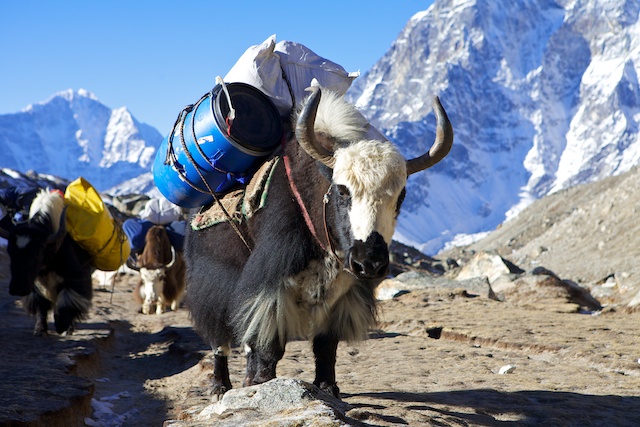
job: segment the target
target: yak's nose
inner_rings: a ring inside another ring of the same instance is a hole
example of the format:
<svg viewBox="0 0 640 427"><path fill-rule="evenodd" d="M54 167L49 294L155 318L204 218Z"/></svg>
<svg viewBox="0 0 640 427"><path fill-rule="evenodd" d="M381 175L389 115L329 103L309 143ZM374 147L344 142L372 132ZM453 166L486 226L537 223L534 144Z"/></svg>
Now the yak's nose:
<svg viewBox="0 0 640 427"><path fill-rule="evenodd" d="M353 274L360 278L371 279L382 278L387 274L389 266L389 253L387 244L379 233L375 232L368 237L366 241L356 240L349 253L348 265Z"/></svg>

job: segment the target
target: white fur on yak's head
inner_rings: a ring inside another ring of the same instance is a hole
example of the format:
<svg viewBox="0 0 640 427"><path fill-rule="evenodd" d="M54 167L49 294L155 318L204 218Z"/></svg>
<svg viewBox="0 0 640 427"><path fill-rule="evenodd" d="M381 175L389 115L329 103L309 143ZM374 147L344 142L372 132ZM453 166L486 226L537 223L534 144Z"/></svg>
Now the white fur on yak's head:
<svg viewBox="0 0 640 427"><path fill-rule="evenodd" d="M388 246L393 235L408 176L433 166L447 155L451 148L453 140L453 131L445 111L436 96L433 102L437 123L436 141L428 152L414 159L405 160L394 144L384 138L376 139L367 138L370 127L369 123L356 108L334 92L323 90L317 86L309 88L311 93L298 116L296 126L296 139L308 154L332 170L332 180L329 196L338 217L345 216L348 231L334 223L334 229L339 228L339 248L345 255L345 267L358 278L375 279L386 276L389 264Z"/></svg>
<svg viewBox="0 0 640 427"><path fill-rule="evenodd" d="M37 276L41 273L47 251L51 253L56 252L66 234L66 225L65 206L63 196L59 193L41 189L31 204L28 221L14 225L8 230L0 230L0 236L8 240L7 249L11 259L10 269L12 274L9 289L10 295L23 296L28 295L33 289Z"/></svg>
<svg viewBox="0 0 640 427"><path fill-rule="evenodd" d="M175 249L170 245L171 259L168 264L164 265L158 262L148 266L142 266L138 268L141 277L146 286L151 286L151 287L159 285L163 283L165 279L167 271L172 268L176 261L177 255Z"/></svg>

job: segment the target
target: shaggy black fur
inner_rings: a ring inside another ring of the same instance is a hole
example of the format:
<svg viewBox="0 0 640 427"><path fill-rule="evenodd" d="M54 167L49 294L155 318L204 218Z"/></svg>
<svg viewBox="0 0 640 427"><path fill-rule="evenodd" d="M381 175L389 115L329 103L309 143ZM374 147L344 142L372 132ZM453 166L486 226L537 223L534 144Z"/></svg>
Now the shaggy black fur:
<svg viewBox="0 0 640 427"><path fill-rule="evenodd" d="M271 184L266 206L249 220L239 225L240 229L252 248L250 253L229 224L221 224L199 231L187 230L185 241L185 258L187 265L187 302L196 330L214 350L225 345L240 343L247 327L247 322L243 317L247 309L246 302L259 298L261 294L276 295L283 290L283 279L297 275L307 269L312 261L321 261L327 254L309 230L290 188L284 165L280 161ZM323 221L323 196L330 187L326 168L312 159L293 140L284 150L291 160L292 174L312 219L318 238L324 247L328 248ZM267 345L261 347L253 336L245 343L251 350L247 355L247 372L242 385L258 384L276 377L276 364L284 355L284 344L288 338L274 334ZM335 358L341 325L334 324L335 328L313 338L313 349L316 359L316 379L314 383L334 395L339 395L335 377ZM327 215L333 245L346 253L353 243L347 217L348 204L340 203L336 190L332 187ZM231 386L225 354L215 354L214 363L213 390L215 394L224 394ZM362 280L359 286L353 286L352 292L361 293L357 300L365 302L370 324L375 321L376 301L373 295L374 286L378 282Z"/></svg>
<svg viewBox="0 0 640 427"><path fill-rule="evenodd" d="M37 317L33 335L42 335L48 333L47 318L49 312L53 310L55 329L60 334L73 332L75 322L81 319L86 315L92 296L92 288L91 275L94 268L90 266L91 256L83 249L66 233L61 234L55 241L48 241L52 233L52 225L32 222L17 225L10 231L7 248L11 261L10 268L11 272L10 291L12 295L25 296L25 307L28 313ZM30 243L21 248L17 243L18 235L23 241L26 235ZM35 284L36 280L47 288L46 292Z"/></svg>

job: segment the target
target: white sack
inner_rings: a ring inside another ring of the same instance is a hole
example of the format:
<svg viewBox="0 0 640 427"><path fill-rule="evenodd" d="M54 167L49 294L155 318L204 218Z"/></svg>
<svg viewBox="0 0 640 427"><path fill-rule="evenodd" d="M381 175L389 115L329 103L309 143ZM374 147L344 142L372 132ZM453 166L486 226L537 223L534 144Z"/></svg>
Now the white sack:
<svg viewBox="0 0 640 427"><path fill-rule="evenodd" d="M141 219L149 221L157 225L167 225L174 221L177 221L181 219L181 208L164 198L152 198L146 203L144 208L140 211L139 215Z"/></svg>
<svg viewBox="0 0 640 427"><path fill-rule="evenodd" d="M310 86L312 79L316 79L322 87L332 90L342 95L346 93L355 78L359 77L359 72L348 73L342 66L319 56L302 44L288 41L275 42L276 35L272 35L261 44L249 47L223 79L226 83L241 82L246 83L259 89L269 97L275 105L282 116L289 116L294 106L286 81L282 78L282 70L286 73L292 88L296 104L300 104L306 96L305 89Z"/></svg>

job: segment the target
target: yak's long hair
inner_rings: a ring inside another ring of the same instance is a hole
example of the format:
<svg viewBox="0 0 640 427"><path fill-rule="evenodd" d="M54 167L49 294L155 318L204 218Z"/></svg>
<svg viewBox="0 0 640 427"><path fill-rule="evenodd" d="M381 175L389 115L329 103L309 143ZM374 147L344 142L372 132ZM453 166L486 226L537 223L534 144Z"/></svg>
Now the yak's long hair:
<svg viewBox="0 0 640 427"><path fill-rule="evenodd" d="M41 189L32 202L29 213L29 221L44 224L50 224L53 233L56 233L59 229L60 223L60 219L65 207L64 199L60 192L47 189Z"/></svg>

